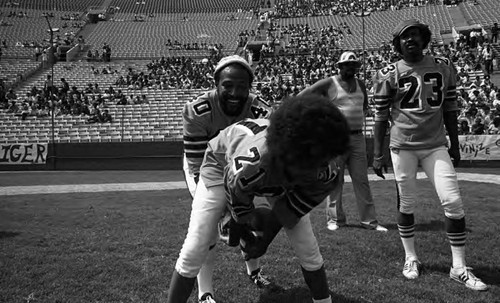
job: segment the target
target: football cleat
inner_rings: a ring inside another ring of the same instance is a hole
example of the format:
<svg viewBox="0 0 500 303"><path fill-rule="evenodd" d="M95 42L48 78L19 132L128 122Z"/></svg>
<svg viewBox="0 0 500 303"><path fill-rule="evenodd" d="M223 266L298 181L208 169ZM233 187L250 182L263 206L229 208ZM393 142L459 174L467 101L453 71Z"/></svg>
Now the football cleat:
<svg viewBox="0 0 500 303"><path fill-rule="evenodd" d="M488 289L488 286L484 283L471 272L472 268L468 267L454 268L452 267L450 270L450 278L456 281L465 285L466 287L474 290L483 291Z"/></svg>
<svg viewBox="0 0 500 303"><path fill-rule="evenodd" d="M271 282L268 276L262 274L261 270L259 268L257 272L257 273L250 275L250 277L249 277L252 282L260 288L264 288L270 286L271 284Z"/></svg>
<svg viewBox="0 0 500 303"><path fill-rule="evenodd" d="M213 298L212 294L210 293L205 293L205 295L204 293L200 299L199 298L199 303L216 303L216 302Z"/></svg>

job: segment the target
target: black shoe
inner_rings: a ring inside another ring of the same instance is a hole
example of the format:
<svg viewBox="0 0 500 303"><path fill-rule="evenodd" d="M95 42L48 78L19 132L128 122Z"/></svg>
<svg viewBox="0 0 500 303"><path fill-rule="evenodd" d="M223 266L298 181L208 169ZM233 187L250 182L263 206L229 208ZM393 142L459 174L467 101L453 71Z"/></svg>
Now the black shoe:
<svg viewBox="0 0 500 303"><path fill-rule="evenodd" d="M262 274L261 269L259 269L255 271L249 277L252 282L260 288L265 288L271 285L271 282L268 276Z"/></svg>
<svg viewBox="0 0 500 303"><path fill-rule="evenodd" d="M199 298L199 303L216 303L216 302L213 298L212 294L210 293L205 293L205 295L204 293L200 299Z"/></svg>

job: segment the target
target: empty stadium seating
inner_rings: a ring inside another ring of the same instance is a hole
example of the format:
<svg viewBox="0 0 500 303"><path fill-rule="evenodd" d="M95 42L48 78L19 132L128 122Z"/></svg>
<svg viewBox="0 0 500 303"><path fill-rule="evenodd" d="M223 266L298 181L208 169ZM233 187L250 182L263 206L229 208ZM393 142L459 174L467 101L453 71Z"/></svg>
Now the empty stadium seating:
<svg viewBox="0 0 500 303"><path fill-rule="evenodd" d="M42 87L47 74L53 73L55 84L62 78L81 89L89 83L98 83L103 90L114 84L119 74L124 76L129 68L139 71L146 71L146 64L153 58L164 56L187 56L199 58L207 56L208 50L172 50L165 44L168 39L185 43L224 44L224 54L236 53L238 36L241 31L256 29L259 21L248 10L256 7L260 1L248 0L241 1L231 0L202 1L196 0L173 1L153 0L86 0L78 1L56 0L25 0L15 7L1 7L4 13L11 10L27 12L29 18L2 18L13 25L0 27L0 38L6 40L9 47L3 49L3 57L10 60L0 60L1 76L9 86L16 85L16 93L20 99L34 86ZM140 91L128 91L122 86L125 94L145 94L150 104L127 105L105 104L114 119L114 123L102 123L88 124L86 116L55 116L53 124L51 117L42 118L30 117L23 121L19 116L0 111L0 142L61 142L101 142L181 140L182 134L181 110L185 102L199 94L202 90L166 90L144 89ZM390 41L393 26L403 19L416 18L430 25L435 40L442 41L441 33L451 31L453 22L446 7L441 5L430 5L392 11L375 12L363 18L352 15L344 16L340 15L283 19L277 21L279 26L308 23L311 28L320 28L347 23L353 35L346 35L342 47L347 49L378 48L382 42ZM47 21L42 14L47 11L54 11L55 17L50 19L51 27L61 29L57 34L63 36L68 33L79 34L79 28L61 28L65 22L72 24L59 18L65 14L77 13L83 21L88 7L101 7L105 3L119 8L113 16L113 20L86 26L85 39L90 48L101 50L103 43L108 43L112 50L112 61L108 63L76 61L72 62L59 62L53 66L53 70L41 67L39 62L33 61L34 48L13 46L18 42L33 41L42 42L49 38ZM479 0L479 5L460 4L460 8L471 23L489 25L498 21L498 0ZM92 67L101 70L106 66L118 74L92 74ZM373 121L369 118L366 122L366 135L373 136ZM144 22L133 22L135 13L147 16ZM236 20L228 21L228 16L234 16Z"/></svg>

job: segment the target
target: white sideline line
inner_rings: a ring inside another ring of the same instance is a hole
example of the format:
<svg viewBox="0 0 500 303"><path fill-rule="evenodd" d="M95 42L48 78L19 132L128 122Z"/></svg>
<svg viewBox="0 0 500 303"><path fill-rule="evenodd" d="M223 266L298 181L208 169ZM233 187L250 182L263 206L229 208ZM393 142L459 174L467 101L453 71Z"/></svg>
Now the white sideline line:
<svg viewBox="0 0 500 303"><path fill-rule="evenodd" d="M9 196L14 195L37 194L50 194L73 193L109 192L110 191L136 191L159 190L166 190L181 189L186 187L185 181L179 181L177 182L153 182L131 183L117 183L95 184L56 185L47 185L25 186L14 186L0 187L0 195Z"/></svg>
<svg viewBox="0 0 500 303"><path fill-rule="evenodd" d="M185 189L186 185L184 181L176 181L172 182L152 182L130 183L116 183L94 184L53 185L18 186L12 186L0 187L0 196L26 195L37 194L50 194L73 193L88 193L99 192L122 191L153 191L164 190ZM458 177L459 181L465 181L485 183L500 184L500 175L490 174L458 173ZM382 181L384 180L373 174L368 175L370 181ZM385 174L386 180L394 180L394 175L391 173ZM426 179L425 173L419 172L416 179ZM344 177L346 182L352 182L348 174Z"/></svg>

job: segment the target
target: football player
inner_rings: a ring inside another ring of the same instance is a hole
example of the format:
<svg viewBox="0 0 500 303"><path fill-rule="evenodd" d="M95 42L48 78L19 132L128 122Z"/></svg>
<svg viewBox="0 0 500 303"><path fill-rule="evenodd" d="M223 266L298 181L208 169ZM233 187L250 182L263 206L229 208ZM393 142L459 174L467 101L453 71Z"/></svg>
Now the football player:
<svg viewBox="0 0 500 303"><path fill-rule="evenodd" d="M393 123L390 129L390 152L398 191L398 228L405 253L404 276L409 279L416 279L420 274L421 264L416 253L414 236L415 232L414 217L414 210L420 198L416 180L417 171L419 164L433 184L438 195L444 212L445 228L451 246L452 258L452 266L449 274L451 278L474 290L486 290L488 286L473 274L465 261L465 242L466 238L465 215L454 166L459 165L460 157L457 126L456 73L454 67L448 59L424 55L423 51L427 46L431 38L431 33L428 26L413 19L400 23L395 29L393 36L394 49L404 58L376 72L374 80L375 120L375 132L373 169L378 176L383 177L382 168L384 163L383 144L389 120ZM449 144L446 136L446 130L449 136Z"/></svg>
<svg viewBox="0 0 500 303"><path fill-rule="evenodd" d="M244 59L237 55L233 55L222 58L215 68L214 77L216 88L200 95L196 99L185 104L183 111L184 165L185 178L191 195L194 196L201 165L208 141L226 127L245 118L268 118L272 111L271 107L263 100L250 92L254 76L252 68ZM211 244L208 258L198 276L198 287L200 302L211 302L214 290L212 285L213 263L215 241ZM261 273L259 261L255 259L246 260L247 272L253 282L259 287L264 287L270 284L269 279Z"/></svg>
<svg viewBox="0 0 500 303"><path fill-rule="evenodd" d="M171 278L168 299L169 303L185 303L193 288L195 278L205 259L210 246L217 236L217 223L226 206L230 206L232 217L237 224L247 224L251 226L253 221L260 221L254 203L254 196L266 196L279 222L268 221L269 226L260 230L265 239L269 231L276 232L275 226L283 226L300 263L305 281L311 291L314 302L331 303L324 265L308 214L315 207L320 204L333 189L339 185L336 176L339 169L333 159L347 151L349 142L349 129L345 118L335 105L325 98L318 95L306 95L285 100L269 119L246 119L230 126L209 142L201 169L201 174L194 197L188 232ZM273 236L267 237L272 240Z"/></svg>

